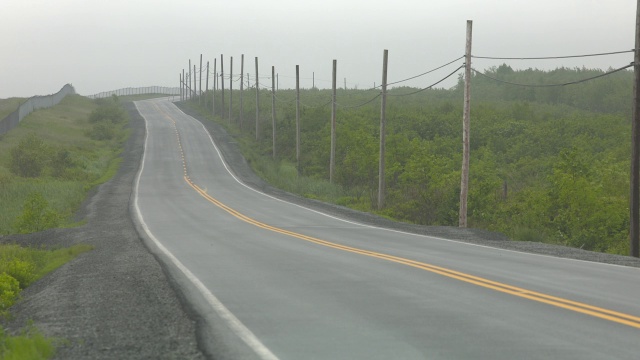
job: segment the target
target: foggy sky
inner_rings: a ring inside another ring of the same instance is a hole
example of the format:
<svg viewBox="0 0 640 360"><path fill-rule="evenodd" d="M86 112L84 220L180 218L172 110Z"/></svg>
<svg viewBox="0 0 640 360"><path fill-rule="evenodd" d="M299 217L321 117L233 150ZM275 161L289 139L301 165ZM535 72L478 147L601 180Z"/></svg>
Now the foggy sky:
<svg viewBox="0 0 640 360"><path fill-rule="evenodd" d="M261 76L269 76L273 65L279 75L280 88L294 87L295 65L300 65L302 87L311 87L311 78L314 71L317 87L330 88L332 60L336 58L338 83L341 87L346 77L348 87L367 88L380 83L383 49L389 49L389 81L396 81L421 73L464 55L466 20L473 20L473 54L479 56L529 57L585 54L634 49L635 0L401 0L389 1L367 0L187 0L180 1L146 0L1 0L0 98L53 94L66 83L72 83L79 94L86 95L127 87L148 86L178 86L179 74L188 67L189 58L197 64L202 53L205 65L224 54L225 72L229 70L229 55L234 57L234 75L240 72L240 54L245 55L245 72L254 76L254 58L259 57ZM630 53L615 56L547 61L503 61L474 59L473 66L479 70L506 63L516 69L529 68L552 69L557 67L618 68L634 61ZM463 63L461 59L456 65L401 85L425 87L440 79Z"/></svg>

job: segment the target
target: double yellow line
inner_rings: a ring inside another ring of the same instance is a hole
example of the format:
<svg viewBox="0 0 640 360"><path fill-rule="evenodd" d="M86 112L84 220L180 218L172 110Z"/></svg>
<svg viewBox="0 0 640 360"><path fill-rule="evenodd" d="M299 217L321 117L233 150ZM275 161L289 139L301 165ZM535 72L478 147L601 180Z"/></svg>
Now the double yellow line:
<svg viewBox="0 0 640 360"><path fill-rule="evenodd" d="M263 229L294 237L302 240L340 250L385 260L420 269L479 286L515 296L547 304L610 321L640 329L640 317L630 315L602 308L525 289L441 267L408 259L339 244L279 228L257 221L227 206L211 196L185 176L184 180L197 192L207 200L235 217L243 221Z"/></svg>
<svg viewBox="0 0 640 360"><path fill-rule="evenodd" d="M176 133L182 157L184 172L184 179L188 184L192 188L208 201L237 218L245 222L263 229L286 235L320 245L365 256L381 259L427 271L478 286L519 297L573 311L635 328L640 330L640 317L594 306L521 288L441 267L400 257L352 247L335 243L272 226L253 219L233 209L214 198L193 182L188 176L185 156L182 150L180 135L176 127ZM154 104L173 124L175 129L176 122L163 110Z"/></svg>

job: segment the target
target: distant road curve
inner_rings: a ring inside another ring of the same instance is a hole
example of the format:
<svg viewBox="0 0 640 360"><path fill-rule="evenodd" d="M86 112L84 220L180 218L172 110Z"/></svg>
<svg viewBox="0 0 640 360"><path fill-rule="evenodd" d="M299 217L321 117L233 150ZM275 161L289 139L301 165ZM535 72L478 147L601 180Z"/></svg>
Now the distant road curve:
<svg viewBox="0 0 640 360"><path fill-rule="evenodd" d="M165 99L135 102L146 122L147 134L145 153L135 192L135 217L150 239L151 246L163 258L199 313L208 321L208 330L203 330L202 339L220 351L219 357L250 357L272 359L637 359L640 323L640 269L507 251L355 224L273 198L243 185L229 172L205 128Z"/></svg>

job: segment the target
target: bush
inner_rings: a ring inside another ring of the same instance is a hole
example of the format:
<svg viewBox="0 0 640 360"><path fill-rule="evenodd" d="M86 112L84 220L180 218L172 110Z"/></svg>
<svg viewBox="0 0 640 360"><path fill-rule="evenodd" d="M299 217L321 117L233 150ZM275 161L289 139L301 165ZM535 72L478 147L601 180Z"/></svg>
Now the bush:
<svg viewBox="0 0 640 360"><path fill-rule="evenodd" d="M14 224L14 230L18 233L30 233L40 231L58 226L60 221L60 217L54 210L50 209L49 205L45 198L39 193L30 193L24 204L22 214L18 216Z"/></svg>
<svg viewBox="0 0 640 360"><path fill-rule="evenodd" d="M110 140L114 138L116 133L116 129L112 123L104 122L100 122L94 124L89 134L89 138L96 140Z"/></svg>
<svg viewBox="0 0 640 360"><path fill-rule="evenodd" d="M4 313L9 307L13 305L19 294L20 290L19 284L18 280L11 276L5 273L0 273L0 314Z"/></svg>
<svg viewBox="0 0 640 360"><path fill-rule="evenodd" d="M21 140L19 144L11 150L11 160L10 167L12 172L17 175L24 177L36 177L40 176L46 164L48 156L48 151L47 147L42 139L34 134L30 134Z"/></svg>

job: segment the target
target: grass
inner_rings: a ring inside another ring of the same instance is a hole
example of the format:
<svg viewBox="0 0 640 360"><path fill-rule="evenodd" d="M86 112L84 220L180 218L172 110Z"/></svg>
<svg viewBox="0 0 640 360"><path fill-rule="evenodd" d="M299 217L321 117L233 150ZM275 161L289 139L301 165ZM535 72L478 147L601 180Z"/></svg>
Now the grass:
<svg viewBox="0 0 640 360"><path fill-rule="evenodd" d="M71 94L55 107L36 111L23 119L18 127L0 137L0 234L10 234L14 232L16 219L22 214L26 199L35 193L41 194L46 201L48 208L63 219L61 226L74 226L73 215L91 188L110 179L118 170L121 160L119 156L129 131L118 126L115 131L116 136L108 140L94 140L89 136L94 126L89 120L89 115L99 107L98 101ZM0 245L0 317L8 315L8 307L18 300L20 291L34 282L80 254L93 248L88 245L81 244L66 248L45 249L25 248L15 245ZM58 340L44 337L34 326L30 325L18 335L8 335L0 326L0 359L45 359L53 356ZM46 145L39 150L47 162L41 175L34 178L21 177L11 170L12 150L25 139L33 134ZM66 152L71 163L65 165L64 172L55 173L54 164L55 154ZM13 112L21 101L16 99L0 100L0 116L5 108L8 113Z"/></svg>
<svg viewBox="0 0 640 360"><path fill-rule="evenodd" d="M27 99L24 98L10 98L6 99L0 99L0 120L4 119L7 116L13 112L16 111L19 105Z"/></svg>
<svg viewBox="0 0 640 360"><path fill-rule="evenodd" d="M30 326L18 336L8 336L0 326L0 359L5 360L35 360L51 358L55 353L56 339L46 338L33 326Z"/></svg>
<svg viewBox="0 0 640 360"><path fill-rule="evenodd" d="M4 300L2 305L8 308L19 298L19 291L25 288L37 280L81 254L94 248L89 245L80 244L67 248L60 248L52 250L25 248L15 245L0 245L0 273L5 281L7 277L17 280L19 287L14 296L6 297L6 283L0 283L0 289L4 289L0 295L0 299ZM0 326L0 359L47 359L53 356L59 339L45 338L33 325L29 324L19 335L13 336L5 333L4 329ZM7 311L0 308L0 315L7 316Z"/></svg>
<svg viewBox="0 0 640 360"><path fill-rule="evenodd" d="M89 114L100 106L96 101L77 95L70 95L57 105L51 108L36 111L24 118L18 127L0 137L0 234L10 234L14 232L13 224L22 211L25 200L30 193L41 193L49 205L63 220L62 226L73 226L72 217L90 189L110 179L116 172L121 161L119 156L124 142L129 135L129 130L117 130L118 136L111 140L93 140L87 135L94 125L89 122ZM50 152L65 150L69 153L74 167L62 177L54 177L51 170L45 170L44 174L37 178L23 178L13 174L10 168L11 160L11 150L31 133L43 140Z"/></svg>

